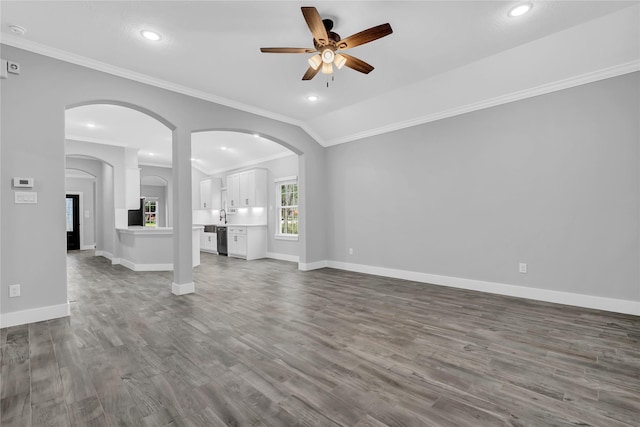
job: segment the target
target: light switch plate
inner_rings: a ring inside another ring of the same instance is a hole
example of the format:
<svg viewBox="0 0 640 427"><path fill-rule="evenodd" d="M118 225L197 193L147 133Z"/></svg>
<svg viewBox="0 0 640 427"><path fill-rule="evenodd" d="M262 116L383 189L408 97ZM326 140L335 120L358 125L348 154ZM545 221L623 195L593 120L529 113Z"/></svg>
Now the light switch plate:
<svg viewBox="0 0 640 427"><path fill-rule="evenodd" d="M37 192L28 192L16 191L15 194L15 204L37 204Z"/></svg>
<svg viewBox="0 0 640 427"><path fill-rule="evenodd" d="M12 298L16 297L20 297L21 293L21 285L19 284L9 285L9 297Z"/></svg>

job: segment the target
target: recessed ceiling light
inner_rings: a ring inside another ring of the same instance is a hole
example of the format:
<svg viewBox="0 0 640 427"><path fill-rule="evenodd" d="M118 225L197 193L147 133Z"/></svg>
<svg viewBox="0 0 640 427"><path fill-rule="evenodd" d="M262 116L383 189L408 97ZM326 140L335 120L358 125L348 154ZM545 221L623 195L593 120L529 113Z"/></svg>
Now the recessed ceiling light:
<svg viewBox="0 0 640 427"><path fill-rule="evenodd" d="M319 98L319 97L315 95L311 95L307 97L307 100L313 102L317 101Z"/></svg>
<svg viewBox="0 0 640 427"><path fill-rule="evenodd" d="M152 41L159 41L161 38L160 34L150 30L142 30L140 34L146 39Z"/></svg>
<svg viewBox="0 0 640 427"><path fill-rule="evenodd" d="M219 148L224 151L225 150L227 150L227 147L223 146L224 147Z"/></svg>
<svg viewBox="0 0 640 427"><path fill-rule="evenodd" d="M156 154L152 152L149 152L148 154L149 156L153 156Z"/></svg>
<svg viewBox="0 0 640 427"><path fill-rule="evenodd" d="M86 126L90 128L95 128L96 126L96 124L94 123L87 123Z"/></svg>
<svg viewBox="0 0 640 427"><path fill-rule="evenodd" d="M257 138L261 137L260 136L258 133L254 133L253 136Z"/></svg>
<svg viewBox="0 0 640 427"><path fill-rule="evenodd" d="M508 12L508 16L511 17L517 17L521 16L525 14L531 10L533 5L530 3L523 3L513 8Z"/></svg>
<svg viewBox="0 0 640 427"><path fill-rule="evenodd" d="M26 33L26 29L17 25L9 25L9 27L8 27L11 32L17 35L23 35Z"/></svg>
<svg viewBox="0 0 640 427"><path fill-rule="evenodd" d="M189 160L193 161L197 161L197 159L196 158L192 158Z"/></svg>

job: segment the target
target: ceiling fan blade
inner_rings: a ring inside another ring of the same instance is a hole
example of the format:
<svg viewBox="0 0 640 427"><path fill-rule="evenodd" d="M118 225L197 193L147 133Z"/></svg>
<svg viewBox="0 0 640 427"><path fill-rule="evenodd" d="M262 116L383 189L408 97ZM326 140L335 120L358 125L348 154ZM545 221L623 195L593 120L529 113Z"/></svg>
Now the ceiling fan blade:
<svg viewBox="0 0 640 427"><path fill-rule="evenodd" d="M302 12L304 16L306 22L313 36L317 43L321 46L327 45L329 40L326 29L322 20L316 8L314 7L301 7Z"/></svg>
<svg viewBox="0 0 640 427"><path fill-rule="evenodd" d="M311 53L316 52L316 50L311 48L295 48L281 47L277 48L273 47L268 47L264 48L260 48L260 51L264 53Z"/></svg>
<svg viewBox="0 0 640 427"><path fill-rule="evenodd" d="M360 72L366 74L370 73L374 68L374 67L358 58L352 56L344 53L340 54L346 58L345 65L348 67Z"/></svg>
<svg viewBox="0 0 640 427"><path fill-rule="evenodd" d="M373 41L391 34L393 31L389 23L385 23L360 32L341 40L338 44L338 49L349 49Z"/></svg>
<svg viewBox="0 0 640 427"><path fill-rule="evenodd" d="M302 78L302 80L310 80L320 71L321 67L319 67L316 69L312 68L314 67L309 67Z"/></svg>

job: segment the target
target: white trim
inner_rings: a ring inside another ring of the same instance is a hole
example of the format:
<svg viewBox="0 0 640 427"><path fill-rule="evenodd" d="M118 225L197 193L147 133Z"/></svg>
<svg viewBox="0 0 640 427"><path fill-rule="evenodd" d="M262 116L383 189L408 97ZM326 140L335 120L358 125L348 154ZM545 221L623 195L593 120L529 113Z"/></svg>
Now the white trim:
<svg viewBox="0 0 640 427"><path fill-rule="evenodd" d="M109 252L102 250L96 250L95 252L95 256L101 256L111 261L114 259L113 254L112 254Z"/></svg>
<svg viewBox="0 0 640 427"><path fill-rule="evenodd" d="M193 293L195 292L195 288L194 281L190 283L184 284L180 284L172 283L172 294L177 295L183 295Z"/></svg>
<svg viewBox="0 0 640 427"><path fill-rule="evenodd" d="M137 264L123 258L119 258L119 264L129 269L137 272L146 271L173 271L173 263L159 264Z"/></svg>
<svg viewBox="0 0 640 427"><path fill-rule="evenodd" d="M299 262L298 265L298 269L302 271L309 271L324 268L328 266L329 261L323 260L324 261L320 261L309 263L305 263Z"/></svg>
<svg viewBox="0 0 640 427"><path fill-rule="evenodd" d="M92 244L88 245L81 245L80 251L81 250L88 250L95 249L96 245L95 244Z"/></svg>
<svg viewBox="0 0 640 427"><path fill-rule="evenodd" d="M288 234L290 235L284 234L275 234L274 237L275 240L292 241L298 241L299 239L299 235L297 234Z"/></svg>
<svg viewBox="0 0 640 427"><path fill-rule="evenodd" d="M296 176L290 176L288 177L284 177L276 178L274 179L274 183L277 183L289 181L296 181L297 183L298 177Z"/></svg>
<svg viewBox="0 0 640 427"><path fill-rule="evenodd" d="M329 140L323 146L328 147L399 130L447 118L520 100L550 93L630 73L640 71L640 60L635 60L630 62L583 74L565 79L510 93L446 110L400 122Z"/></svg>
<svg viewBox="0 0 640 427"><path fill-rule="evenodd" d="M37 322L66 317L70 315L70 306L69 301L63 304L41 307L30 309L5 313L0 316L0 327L3 328Z"/></svg>
<svg viewBox="0 0 640 427"><path fill-rule="evenodd" d="M38 43L13 35L3 33L0 42L4 44L88 68L167 90L218 104L300 127L321 145L324 145L322 138L305 123L299 120L242 103L188 87L112 65Z"/></svg>
<svg viewBox="0 0 640 427"><path fill-rule="evenodd" d="M271 252L267 252L266 255L267 258L279 260L284 261L299 263L299 256L286 254L275 253Z"/></svg>
<svg viewBox="0 0 640 427"><path fill-rule="evenodd" d="M439 275L380 267L334 261L327 261L327 266L331 268L401 279L456 288L471 290L561 304L633 315L640 315L640 301L624 300L538 288L520 286L462 278Z"/></svg>

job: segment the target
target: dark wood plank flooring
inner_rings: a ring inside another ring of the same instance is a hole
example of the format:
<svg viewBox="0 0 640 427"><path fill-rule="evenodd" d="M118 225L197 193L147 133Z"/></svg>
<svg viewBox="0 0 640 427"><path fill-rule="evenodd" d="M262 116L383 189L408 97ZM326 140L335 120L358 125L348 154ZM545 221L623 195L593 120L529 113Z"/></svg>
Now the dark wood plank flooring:
<svg viewBox="0 0 640 427"><path fill-rule="evenodd" d="M179 297L170 295L171 273L136 273L94 256L91 250L68 255L69 295L72 317L1 329L1 426L264 426L640 426L640 318L328 269L300 273L295 264L271 260L246 261L202 253L202 265L195 270L196 294Z"/></svg>

